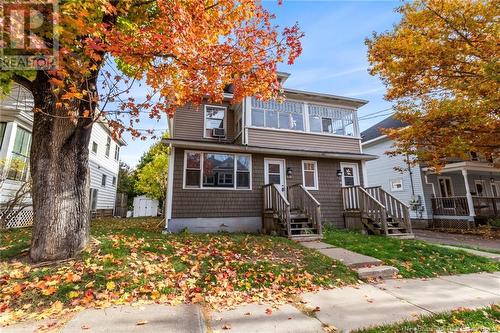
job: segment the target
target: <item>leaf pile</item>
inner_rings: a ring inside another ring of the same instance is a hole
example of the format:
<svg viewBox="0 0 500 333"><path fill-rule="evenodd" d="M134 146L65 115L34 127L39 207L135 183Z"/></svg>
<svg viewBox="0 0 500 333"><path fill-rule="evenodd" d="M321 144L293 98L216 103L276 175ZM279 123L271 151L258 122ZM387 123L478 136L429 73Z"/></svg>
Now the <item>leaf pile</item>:
<svg viewBox="0 0 500 333"><path fill-rule="evenodd" d="M93 236L101 243L98 249L85 251L79 259L53 267L34 268L29 264L19 261L1 262L0 267L0 323L5 324L28 319L40 319L90 307L105 307L113 305L155 302L172 304L187 303L203 303L215 308L229 307L244 303L259 302L283 303L298 293L342 285L356 282L355 275L344 266L318 253L282 238L256 235L236 234L194 235L164 235L153 227L158 221L154 219L139 219L117 220L109 219L96 222L92 229ZM6 231L0 251L4 257L16 255L13 249L19 251L28 239L22 235L26 230ZM13 237L11 233L21 233L19 238Z"/></svg>

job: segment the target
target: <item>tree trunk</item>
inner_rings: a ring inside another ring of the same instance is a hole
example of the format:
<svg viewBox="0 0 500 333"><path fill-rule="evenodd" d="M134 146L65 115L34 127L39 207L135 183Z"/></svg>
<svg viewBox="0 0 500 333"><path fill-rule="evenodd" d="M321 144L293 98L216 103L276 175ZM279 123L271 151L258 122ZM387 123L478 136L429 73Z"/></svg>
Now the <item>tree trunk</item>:
<svg viewBox="0 0 500 333"><path fill-rule="evenodd" d="M48 77L39 73L33 85L33 92L35 103L35 108L42 112L35 112L34 117L31 157L32 195L33 200L34 222L30 255L34 262L59 260L73 257L83 250L88 243L90 223L89 206L88 147L91 131L91 123L90 119L77 118L73 119L68 118L67 110L61 110L57 103L57 96L53 94L51 86L48 81ZM76 111L84 105L75 105Z"/></svg>

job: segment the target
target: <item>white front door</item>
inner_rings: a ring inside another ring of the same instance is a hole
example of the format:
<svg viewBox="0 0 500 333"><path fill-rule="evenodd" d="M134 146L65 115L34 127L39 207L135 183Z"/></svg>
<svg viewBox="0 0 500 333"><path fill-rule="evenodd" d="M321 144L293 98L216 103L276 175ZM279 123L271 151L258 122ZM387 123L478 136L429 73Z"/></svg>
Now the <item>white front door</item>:
<svg viewBox="0 0 500 333"><path fill-rule="evenodd" d="M281 159L265 159L264 161L265 181L265 185L270 184L277 184L281 190L284 195L286 193L285 174L285 161Z"/></svg>
<svg viewBox="0 0 500 333"><path fill-rule="evenodd" d="M358 164L354 163L340 163L341 170L342 174L342 186L353 186L360 185L359 180L359 175Z"/></svg>

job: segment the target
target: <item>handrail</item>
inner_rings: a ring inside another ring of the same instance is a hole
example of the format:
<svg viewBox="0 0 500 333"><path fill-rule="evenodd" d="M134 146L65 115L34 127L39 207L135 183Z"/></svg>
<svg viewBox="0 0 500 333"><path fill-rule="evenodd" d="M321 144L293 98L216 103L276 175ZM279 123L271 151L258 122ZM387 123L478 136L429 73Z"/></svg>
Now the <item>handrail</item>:
<svg viewBox="0 0 500 333"><path fill-rule="evenodd" d="M264 196L264 211L269 210L273 211L277 216L280 221L284 223L287 227L287 236L291 235L290 212L290 204L289 202L276 184L269 184L263 186Z"/></svg>
<svg viewBox="0 0 500 333"><path fill-rule="evenodd" d="M302 211L310 218L312 223L316 228L318 234L322 234L322 226L321 205L311 193L306 189L304 185L300 184L295 184L288 187L288 195L290 199L291 207L294 209L298 209Z"/></svg>
<svg viewBox="0 0 500 333"><path fill-rule="evenodd" d="M411 233L412 231L411 221L409 213L409 206L391 194L386 191L380 186L374 187L366 187L367 192L380 201L385 207L387 212L387 216L397 223L404 225L408 232Z"/></svg>
<svg viewBox="0 0 500 333"><path fill-rule="evenodd" d="M346 187L342 187L344 206L344 210L359 211L381 225L385 234L388 234L387 217L387 211L385 206L362 187L358 185L359 186Z"/></svg>

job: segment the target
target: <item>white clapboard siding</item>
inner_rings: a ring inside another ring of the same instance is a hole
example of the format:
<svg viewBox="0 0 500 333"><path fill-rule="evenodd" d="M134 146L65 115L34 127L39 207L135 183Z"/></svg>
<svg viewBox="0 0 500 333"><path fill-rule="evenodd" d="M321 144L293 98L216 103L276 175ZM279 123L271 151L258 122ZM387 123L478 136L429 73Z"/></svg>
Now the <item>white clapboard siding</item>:
<svg viewBox="0 0 500 333"><path fill-rule="evenodd" d="M124 144L123 142L119 142L112 139L110 148L109 157L105 156L107 139L111 135L104 122L96 122L93 127L89 144L89 160L90 178L91 182L90 187L98 190L97 205L96 209L114 209L116 193L116 182L113 186L113 177L118 178L119 161L115 159L115 146ZM22 127L28 130L32 128L33 116L31 110L33 103L31 93L22 87L15 84L9 96L0 100L0 122L5 122L7 125L3 140L0 144L0 160L9 160L18 127ZM9 200L13 192L19 188L19 183L15 181L6 180L0 190L0 204ZM102 175L107 174L106 186L101 186ZM97 143L98 147L97 153L92 152L93 141Z"/></svg>
<svg viewBox="0 0 500 333"><path fill-rule="evenodd" d="M111 142L109 157L106 156L106 148L107 138L111 135L103 123L96 123L93 127L89 147L90 188L98 190L97 203L96 209L110 209L114 208L115 203L117 183L118 179L119 161L115 160L115 149L118 143L113 140ZM92 151L93 142L97 143L97 154ZM102 187L102 175L106 174L106 185ZM116 177L116 181L114 185L112 184L113 177Z"/></svg>
<svg viewBox="0 0 500 333"><path fill-rule="evenodd" d="M363 145L363 153L370 154L378 156L378 159L366 162L366 169L368 186L382 186L383 189L406 204L410 202L412 195L411 182L409 172L407 171L403 173L395 170L395 167L407 167L404 157L401 155L391 157L385 154L386 151L392 150L393 141L389 139L383 139L367 145ZM422 177L419 165L412 167L413 176L412 176L415 194L420 196L425 209L422 214L423 219L432 218L431 208L427 203L425 199L422 183ZM391 191L390 182L397 179L402 179L403 187L403 191ZM410 210L410 214L411 218L418 218L414 210Z"/></svg>

